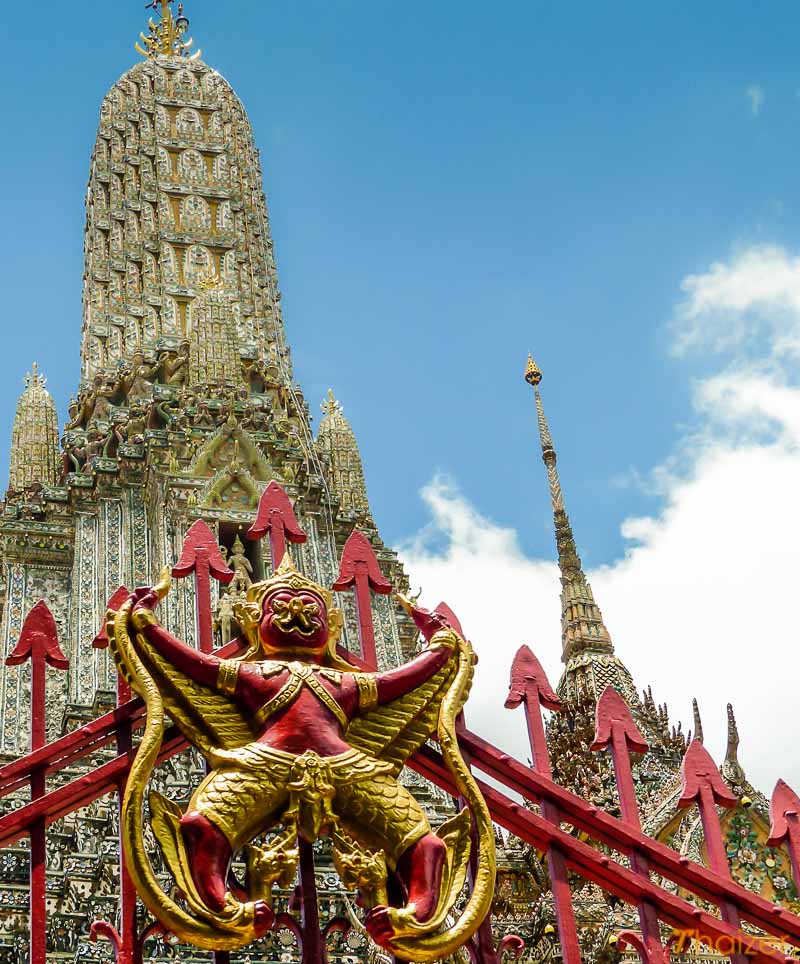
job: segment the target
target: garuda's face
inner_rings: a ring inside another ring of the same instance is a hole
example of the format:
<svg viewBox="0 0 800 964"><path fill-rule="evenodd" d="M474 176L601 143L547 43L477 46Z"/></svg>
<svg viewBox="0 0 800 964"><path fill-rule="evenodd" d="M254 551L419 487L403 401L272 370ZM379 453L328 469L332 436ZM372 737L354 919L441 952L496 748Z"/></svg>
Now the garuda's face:
<svg viewBox="0 0 800 964"><path fill-rule="evenodd" d="M264 651L267 655L297 650L308 656L320 656L324 654L328 639L328 615L325 603L316 593L306 590L279 589L269 595L264 601L260 635Z"/></svg>

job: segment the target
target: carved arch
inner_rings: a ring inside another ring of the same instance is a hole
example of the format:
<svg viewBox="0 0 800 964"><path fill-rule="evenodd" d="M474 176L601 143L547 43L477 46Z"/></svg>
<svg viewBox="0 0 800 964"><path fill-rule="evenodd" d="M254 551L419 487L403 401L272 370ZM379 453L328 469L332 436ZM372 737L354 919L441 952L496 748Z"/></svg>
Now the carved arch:
<svg viewBox="0 0 800 964"><path fill-rule="evenodd" d="M217 473L210 481L201 494L200 503L201 507L243 512L256 511L262 491L246 468L235 464Z"/></svg>
<svg viewBox="0 0 800 964"><path fill-rule="evenodd" d="M214 478L220 473L238 463L255 481L266 483L276 477L274 470L250 435L236 423L229 421L218 430L196 453L189 468L189 473L196 478Z"/></svg>

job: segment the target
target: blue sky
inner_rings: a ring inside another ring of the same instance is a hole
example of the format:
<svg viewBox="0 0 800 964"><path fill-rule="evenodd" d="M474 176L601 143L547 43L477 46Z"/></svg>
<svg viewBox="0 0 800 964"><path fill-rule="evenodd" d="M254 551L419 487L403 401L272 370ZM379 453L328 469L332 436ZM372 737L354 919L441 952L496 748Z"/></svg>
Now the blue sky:
<svg viewBox="0 0 800 964"><path fill-rule="evenodd" d="M417 492L436 469L452 476L488 516L518 529L526 546L544 554L551 546L544 481L533 441L532 401L519 374L530 347L545 371L545 399L558 443L569 502L588 560L599 563L620 554L620 520L651 505L642 489L619 482L663 459L689 416L690 363L669 358L664 332L684 277L749 238L797 239L796 173L800 112L796 4L774 3L767 14L750 3L667 4L506 2L493 8L473 2L327 2L243 4L190 0L186 9L205 58L232 81L249 111L262 152L287 323L298 374L313 404L332 383L360 437L374 509L386 539L396 543L425 521ZM3 13L9 38L1 68L6 92L6 148L1 157L6 229L0 238L6 345L2 358L3 424L8 438L16 393L27 365L37 357L63 410L77 382L84 189L100 100L115 78L137 58L131 46L147 15L134 0L91 8L46 1L38 6L38 50L19 40L31 36L29 14L17 4ZM746 90L756 84L765 100L756 117Z"/></svg>
<svg viewBox="0 0 800 964"><path fill-rule="evenodd" d="M779 771L798 780L793 709L800 680L796 634L779 602L796 596L796 534L800 526L800 218L797 165L800 148L800 9L796 4L711 0L702 4L580 3L348 0L242 4L186 0L203 58L229 78L247 106L262 154L287 326L298 378L314 408L333 385L359 437L374 512L386 541L401 546L414 579L465 614L485 663L474 697L489 726L497 713L497 683L519 642L531 642L554 678L559 672L558 590L551 521L530 391L521 378L529 348L545 372L543 389L577 538L621 657L687 721L692 694L706 707L706 736L716 754L724 744L724 702L734 699L757 776L767 788ZM1 174L5 231L0 235L5 345L0 353L3 432L9 439L15 401L30 361L39 360L62 411L77 385L81 308L83 198L101 98L136 58L132 44L147 21L142 1L87 6L43 0L32 15L21 4L7 7L0 81L6 93ZM521 603L500 631L480 591L510 586Z"/></svg>

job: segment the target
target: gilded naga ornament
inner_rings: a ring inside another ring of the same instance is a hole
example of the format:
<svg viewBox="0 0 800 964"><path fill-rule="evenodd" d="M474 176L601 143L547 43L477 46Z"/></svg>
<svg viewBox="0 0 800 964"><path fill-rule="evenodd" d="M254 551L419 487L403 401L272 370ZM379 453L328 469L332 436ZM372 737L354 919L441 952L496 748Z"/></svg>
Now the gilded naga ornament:
<svg viewBox="0 0 800 964"><path fill-rule="evenodd" d="M341 657L336 645L343 620L331 592L298 573L287 554L272 578L252 584L235 607L243 656L223 660L182 643L160 626L153 611L171 586L168 570L156 587L137 590L108 621L108 638L119 669L147 705L146 726L128 782L122 813L124 841L133 879L142 900L163 926L183 941L208 950L239 950L273 926L272 888L292 884L298 864L298 836L311 843L324 834L332 840L335 864L346 888L358 890L368 932L377 944L404 959L431 963L453 954L474 934L490 909L495 879L494 833L487 807L459 751L454 723L468 696L475 662L472 648L440 614L426 612L398 595L427 642L427 648L407 664L385 672L360 672ZM466 807L434 833L421 806L397 779L407 759L434 736ZM208 773L184 810L147 786L162 749L166 713L207 761ZM146 799L154 835L178 888L169 894L162 888L148 858L143 825ZM453 924L454 908L463 891L473 845L475 873L470 895ZM248 869L242 883L230 871L237 855Z"/></svg>

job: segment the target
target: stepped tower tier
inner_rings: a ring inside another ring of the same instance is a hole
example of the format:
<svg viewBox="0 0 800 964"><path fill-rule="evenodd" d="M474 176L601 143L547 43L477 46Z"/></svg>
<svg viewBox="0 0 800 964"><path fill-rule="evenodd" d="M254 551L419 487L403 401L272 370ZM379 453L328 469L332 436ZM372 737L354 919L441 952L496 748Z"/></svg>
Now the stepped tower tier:
<svg viewBox="0 0 800 964"><path fill-rule="evenodd" d="M230 298L231 322L242 363L251 368L255 360L279 359L283 382L291 381L291 368L285 347L279 295L259 155L246 111L226 80L201 61L181 56L177 30L168 7L146 60L124 74L103 101L96 143L92 154L87 200L82 348L82 380L88 385L98 373L111 374L140 350L157 361L178 348L201 322L203 281L219 278ZM192 366L192 379L200 376Z"/></svg>
<svg viewBox="0 0 800 964"><path fill-rule="evenodd" d="M34 362L31 372L25 377L25 388L18 401L12 435L9 481L9 491L21 492L32 485L52 486L56 484L60 471L58 418L54 401L45 386L47 382Z"/></svg>

